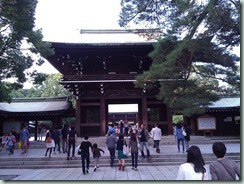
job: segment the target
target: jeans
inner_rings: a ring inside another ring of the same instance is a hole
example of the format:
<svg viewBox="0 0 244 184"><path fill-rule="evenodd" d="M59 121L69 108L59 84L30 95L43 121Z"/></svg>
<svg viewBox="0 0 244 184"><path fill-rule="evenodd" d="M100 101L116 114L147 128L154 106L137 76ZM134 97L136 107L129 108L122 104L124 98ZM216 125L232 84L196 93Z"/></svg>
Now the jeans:
<svg viewBox="0 0 244 184"><path fill-rule="evenodd" d="M69 148L68 146L68 152L67 157L70 157L70 153L71 147L72 145L72 157L75 156L75 141L69 141L69 146L68 144Z"/></svg>
<svg viewBox="0 0 244 184"><path fill-rule="evenodd" d="M132 167L137 168L138 162L138 153L133 153L131 154L132 160Z"/></svg>
<svg viewBox="0 0 244 184"><path fill-rule="evenodd" d="M190 149L189 148L189 141L188 141L185 139L186 150Z"/></svg>
<svg viewBox="0 0 244 184"><path fill-rule="evenodd" d="M89 153L83 153L81 154L82 168L82 169L84 175L86 173L86 169L89 170L90 158L90 157Z"/></svg>
<svg viewBox="0 0 244 184"><path fill-rule="evenodd" d="M159 146L159 144L160 140L154 140L154 143L156 147L156 151L159 152L160 151Z"/></svg>
<svg viewBox="0 0 244 184"><path fill-rule="evenodd" d="M56 149L57 146L57 151L60 152L60 142L55 142L54 153Z"/></svg>
<svg viewBox="0 0 244 184"><path fill-rule="evenodd" d="M182 145L183 153L185 151L184 142L184 138L180 138L182 139L177 139L177 141L178 145L177 143L178 148L178 152L180 152L180 141Z"/></svg>
<svg viewBox="0 0 244 184"><path fill-rule="evenodd" d="M142 156L142 157L146 157L145 156L143 149L144 151L144 146L146 148L147 154L148 159L150 157L150 153L149 149L148 142L140 142L140 148Z"/></svg>
<svg viewBox="0 0 244 184"><path fill-rule="evenodd" d="M110 155L110 160L111 168L113 166L115 157L115 148L108 148Z"/></svg>
<svg viewBox="0 0 244 184"><path fill-rule="evenodd" d="M62 145L63 153L66 153L67 151L67 139L62 139Z"/></svg>

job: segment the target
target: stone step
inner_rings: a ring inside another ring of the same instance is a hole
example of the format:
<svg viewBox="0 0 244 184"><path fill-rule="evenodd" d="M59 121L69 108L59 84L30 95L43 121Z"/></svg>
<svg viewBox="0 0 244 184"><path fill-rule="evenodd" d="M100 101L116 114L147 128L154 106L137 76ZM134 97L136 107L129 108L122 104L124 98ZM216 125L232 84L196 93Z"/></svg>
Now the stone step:
<svg viewBox="0 0 244 184"><path fill-rule="evenodd" d="M79 157L75 157L71 160L66 160L66 157L62 157L58 158L57 157L49 158L45 158L1 158L0 161L0 167L1 169L6 168L18 168L22 169L27 168L31 169L38 168L76 168L81 167L81 158ZM169 165L179 165L185 162L186 160L186 154L177 154L173 155L152 155L150 161L146 159L142 159L139 155L138 163L138 166L142 166ZM109 156L102 156L99 161L100 166L103 167L109 167L110 165L110 161ZM229 158L235 160L236 162L240 162L240 154L238 153L230 153L226 154L226 158ZM216 158L211 154L203 154L203 158L204 158L206 164L208 164L216 160ZM131 164L131 157L127 158L129 159L125 159L126 165L130 166ZM90 159L91 163L91 167L93 167L93 161L92 156ZM115 166L117 166L117 159L115 159Z"/></svg>
<svg viewBox="0 0 244 184"><path fill-rule="evenodd" d="M215 137L197 136L191 136L190 144L207 144L212 143L216 141L221 141L225 143L238 143L240 142L240 138L238 137ZM99 137L90 137L89 140L92 143L96 143L101 147L106 147L106 136L103 136ZM168 135L170 136L163 136L162 140L160 141L160 145L171 145L176 144L176 141L174 136L172 135ZM34 149L45 148L45 142L37 141L31 141L30 146L30 148ZM149 141L149 145L151 146L153 145L153 141L151 138ZM79 143L85 139L82 138L78 138L78 143ZM128 141L129 139L128 137L124 138Z"/></svg>

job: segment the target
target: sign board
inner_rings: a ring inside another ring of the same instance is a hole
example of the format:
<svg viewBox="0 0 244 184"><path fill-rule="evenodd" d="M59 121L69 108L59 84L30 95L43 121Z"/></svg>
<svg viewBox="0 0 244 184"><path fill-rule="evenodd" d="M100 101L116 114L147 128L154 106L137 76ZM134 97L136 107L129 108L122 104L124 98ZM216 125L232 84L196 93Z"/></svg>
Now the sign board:
<svg viewBox="0 0 244 184"><path fill-rule="evenodd" d="M197 120L198 126L198 130L216 130L216 119L213 117L206 117L202 118L198 118Z"/></svg>

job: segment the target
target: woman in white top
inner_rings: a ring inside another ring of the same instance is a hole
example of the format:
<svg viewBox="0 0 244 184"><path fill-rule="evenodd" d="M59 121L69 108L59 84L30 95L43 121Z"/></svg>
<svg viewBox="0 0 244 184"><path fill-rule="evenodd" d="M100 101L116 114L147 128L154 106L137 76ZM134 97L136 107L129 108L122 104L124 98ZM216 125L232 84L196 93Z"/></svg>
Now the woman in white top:
<svg viewBox="0 0 244 184"><path fill-rule="evenodd" d="M200 150L199 147L195 146L191 146L187 151L187 162L183 164L180 165L176 180L209 180L209 175L204 167L205 163L204 161Z"/></svg>

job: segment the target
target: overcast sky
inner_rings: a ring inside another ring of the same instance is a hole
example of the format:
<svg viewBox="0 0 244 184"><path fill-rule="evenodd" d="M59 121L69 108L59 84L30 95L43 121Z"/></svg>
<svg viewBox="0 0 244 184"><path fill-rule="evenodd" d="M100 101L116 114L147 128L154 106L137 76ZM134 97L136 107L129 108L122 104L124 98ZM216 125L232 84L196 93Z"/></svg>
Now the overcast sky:
<svg viewBox="0 0 244 184"><path fill-rule="evenodd" d="M121 42L126 40L131 41L144 41L145 39L141 38L137 35L103 35L105 36L97 35L90 35L92 34L81 35L80 32L81 29L121 29L118 23L120 10L121 8L120 4L120 0L39 0L36 9L36 23L36 28L41 28L44 37L43 41L62 42L78 42L82 43L99 42ZM50 73L57 73L58 71L47 62L37 69L41 72Z"/></svg>
<svg viewBox="0 0 244 184"><path fill-rule="evenodd" d="M118 24L119 15L120 9L120 0L39 0L36 9L36 27L43 29L44 40L49 41L73 41L80 37L79 29L116 29L120 28Z"/></svg>

